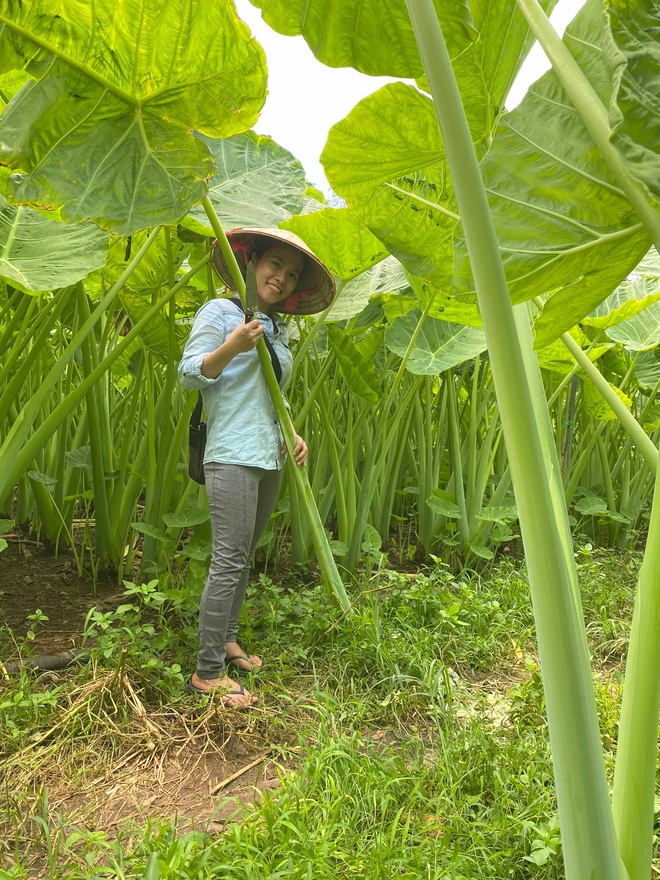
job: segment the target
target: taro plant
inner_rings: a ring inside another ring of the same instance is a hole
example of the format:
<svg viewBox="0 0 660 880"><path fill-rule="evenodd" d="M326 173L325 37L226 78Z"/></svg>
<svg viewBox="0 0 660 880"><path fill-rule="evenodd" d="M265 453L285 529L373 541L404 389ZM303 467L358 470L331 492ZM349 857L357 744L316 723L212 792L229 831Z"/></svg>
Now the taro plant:
<svg viewBox="0 0 660 880"><path fill-rule="evenodd" d="M512 0L445 3L417 0L354 4L346 0L259 0L266 20L287 33L302 32L323 62L379 74L417 78L419 89L397 81L364 100L330 132L323 158L329 180L349 208L330 212L302 190L266 200L238 222L287 222L307 240L342 280L341 296L328 314L302 329L295 379L308 393L299 417L327 447L308 485L291 494L292 525L304 545L312 533L329 581L344 608L348 603L321 528L333 515L343 560L353 569L363 549L382 545L394 510L406 515L406 501L417 497L420 534L480 557L485 532L512 521L509 482L513 485L530 574L568 878L648 876L658 712L654 635L659 616L653 550L660 525L655 505L635 613L612 811L604 771L565 497L580 488L564 481L534 346L539 352L585 317L633 270L657 238L657 159L649 133L655 126L651 39L658 17L653 4L589 1L559 44L542 16L555 4ZM95 521L104 553L117 562L136 549L127 535L139 504L145 571L157 566L176 529L203 519L203 499L180 473L187 412L172 379L181 319L197 300L217 294L209 263L208 236L235 222L237 175L222 173L247 158L258 165L267 149L256 135L231 143L254 122L266 92L263 54L228 4L170 2L114 5L34 1L11 4L0 12L1 101L0 138L7 202L3 204L2 394L0 506L9 509L16 484L18 521L34 506L49 537L71 528L74 503L93 489ZM504 98L533 38L529 23L545 37L558 72L546 74L514 112L503 113ZM631 459L639 434L603 480L612 499L614 470L641 503L645 481L632 488ZM604 428L597 428L575 461L574 473L596 448L603 462L609 457ZM526 301L538 296L541 309L532 329ZM306 521L317 497L322 509L311 530ZM62 261L35 260L50 244ZM27 231L28 250L17 249L17 230ZM658 454L642 441L648 460Z"/></svg>
<svg viewBox="0 0 660 880"><path fill-rule="evenodd" d="M292 156L267 139L250 133L219 139L199 135L218 167L208 182L209 202L224 225L282 223L302 235L324 258L341 281L339 301L315 322L297 321L301 339L296 368L301 426L317 447L309 474L323 523L333 528L342 564L356 568L367 525L375 525L385 543L394 515L402 522L413 513L419 524L408 540L421 552L440 551L466 562L486 557L514 532L506 525L515 516L492 393L488 360L464 369L460 364L485 347L478 308L405 271L360 218L361 207L330 210L305 193L304 171ZM183 478L187 411L173 379L173 368L190 314L205 297L217 295L208 261L208 238L215 232L203 205L193 206L177 229L165 226L152 240L144 231L111 239L91 224L55 224L34 210L6 204L3 210L3 272L8 281L3 349L8 355L0 378L6 381L0 403L6 427L2 451L10 466L3 483L7 511L16 480L19 522L35 521L48 543L72 542L73 521L81 507L94 515L94 559L130 567L136 550L135 533L142 533L141 568L146 575L168 565L168 551L185 525L203 529L204 497ZM293 485L290 519L296 560L308 559L312 545L309 522ZM624 492L638 511L648 486L632 465L637 484ZM26 81L13 71L2 78L2 97L8 101ZM28 259L56 241L58 260ZM588 478L589 455L575 458L575 474ZM625 467L615 465L615 473L627 484ZM455 371L456 395L452 390L449 371ZM567 492L583 491L572 479ZM174 512L178 527L164 520ZM18 240L30 245L18 251Z"/></svg>
<svg viewBox="0 0 660 880"><path fill-rule="evenodd" d="M177 345L174 297L208 261L209 251L182 278L175 275L186 253L174 248L169 229L163 228L166 261L164 278L146 278L153 291L150 303L134 299L124 287L164 225L177 222L200 201L220 243L229 249L206 186L216 167L211 138L224 138L251 127L265 98L265 65L262 51L230 4L208 7L197 1L191 8L179 1L125 6L119 11L107 2L86 9L73 2L66 9L38 0L14 5L0 15L1 72L22 68L29 77L6 103L0 122L0 161L14 171L6 183L9 198L52 210L65 220L93 219L99 226L129 236L155 226L133 260L92 311L82 284L76 287L76 329L64 357L46 373L37 393L15 418L0 451L0 457L11 463L0 488L0 499L5 500L37 450L61 427L81 400L85 397L100 555L116 563L124 557L125 536L112 529L112 494L120 511L121 499L112 489L112 452L107 442L110 407L99 380L140 334L148 336L167 308L166 337L157 341L167 349L167 367L161 388L153 379L153 339L142 368L146 388L147 428L140 456L149 487L145 501L146 526L143 551L148 571L157 559L157 525L170 503L169 495L186 422L170 423ZM298 468L294 474L330 593L346 609L350 605L328 544L305 473ZM80 348L84 377L27 439L53 386L61 380L64 367ZM120 341L103 335L100 353L91 333L122 291L133 326ZM260 355L289 449L292 441L290 422L263 350ZM44 488L37 493L50 531L57 531L52 500ZM32 349L40 358L44 337ZM56 104L48 98L54 89L60 98ZM8 233L7 248L11 250L14 235Z"/></svg>
<svg viewBox="0 0 660 880"><path fill-rule="evenodd" d="M498 119L507 88L529 35L515 3L472 4L472 19L466 4L433 4L432 0L407 0L412 28L399 4L392 4L387 21L399 15L395 36L381 27L382 13L369 3L356 22L351 4L335 2L319 30L318 3L295 4L285 17L277 0L259 0L267 21L290 34L298 26L320 59L337 66L351 64L370 73L421 76L433 99L397 83L362 102L331 134L324 155L329 180L363 221L413 273L424 276L436 289L477 296L497 394L527 558L541 659L567 877L647 878L651 849L659 702L656 649L646 626L657 627L657 577L653 576L658 507L654 505L633 626L612 811L610 807L573 554L558 461L526 307L510 305L541 294L547 297L535 328L537 347L551 341L586 315L631 271L658 236L657 155L648 137L658 119L650 88L654 79L651 40L659 19L654 5L589 2L562 43L548 35L551 57L559 72L546 75L517 110ZM528 20L548 34L542 8L535 3L520 0ZM507 32L506 54L496 31ZM377 47L372 56L361 49L366 46Z"/></svg>

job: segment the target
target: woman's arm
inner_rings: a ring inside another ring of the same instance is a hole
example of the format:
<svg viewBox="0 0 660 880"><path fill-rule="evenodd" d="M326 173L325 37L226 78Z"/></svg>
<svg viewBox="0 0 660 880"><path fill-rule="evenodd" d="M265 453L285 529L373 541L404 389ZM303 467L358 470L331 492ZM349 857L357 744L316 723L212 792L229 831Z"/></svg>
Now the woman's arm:
<svg viewBox="0 0 660 880"><path fill-rule="evenodd" d="M201 367L202 376L214 380L238 353L249 351L257 346L258 341L263 337L264 330L259 321L254 320L249 322L243 322L228 336L226 340L211 352L205 355Z"/></svg>
<svg viewBox="0 0 660 880"><path fill-rule="evenodd" d="M231 333L227 332L227 317L235 311L235 306L223 300L211 300L202 307L196 316L178 368L179 378L183 387L188 390L199 390L215 382L223 370L238 353L253 349L263 332L261 325L256 321L246 325L243 320Z"/></svg>

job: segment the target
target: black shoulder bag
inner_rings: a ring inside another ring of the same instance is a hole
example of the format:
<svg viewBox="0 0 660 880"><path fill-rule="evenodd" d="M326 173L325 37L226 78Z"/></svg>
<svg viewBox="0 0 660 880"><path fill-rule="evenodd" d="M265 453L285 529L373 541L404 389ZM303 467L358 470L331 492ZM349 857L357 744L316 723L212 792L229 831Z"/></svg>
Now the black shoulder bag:
<svg viewBox="0 0 660 880"><path fill-rule="evenodd" d="M197 401L189 422L189 461L188 472L191 479L201 485L205 485L204 466L204 459L207 431L207 423L201 420L203 404L202 395L199 391ZM279 385L282 373L281 365L272 344L265 333L263 338L269 353L276 378ZM243 311L242 302L237 298L231 298L232 302Z"/></svg>

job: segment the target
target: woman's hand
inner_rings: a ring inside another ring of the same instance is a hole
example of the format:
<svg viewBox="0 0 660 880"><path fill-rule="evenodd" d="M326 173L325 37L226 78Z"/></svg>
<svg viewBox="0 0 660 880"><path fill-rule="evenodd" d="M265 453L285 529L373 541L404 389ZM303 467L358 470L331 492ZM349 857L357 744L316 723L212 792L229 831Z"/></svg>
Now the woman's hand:
<svg viewBox="0 0 660 880"><path fill-rule="evenodd" d="M308 448L303 438L294 431L294 436L295 444L293 452L293 458L298 466L306 466L308 454Z"/></svg>
<svg viewBox="0 0 660 880"><path fill-rule="evenodd" d="M255 348L258 342L264 336L264 328L258 320L254 320L247 322L245 320L228 336L227 341L233 350L237 353L250 351Z"/></svg>
<svg viewBox="0 0 660 880"><path fill-rule="evenodd" d="M294 441L293 458L298 466L306 466L308 454L308 448L303 438L297 434L292 418L290 420L291 429L294 436ZM282 454L286 454L286 446L283 446L282 450Z"/></svg>
<svg viewBox="0 0 660 880"><path fill-rule="evenodd" d="M215 379L237 354L247 352L255 348L259 340L263 337L264 331L263 327L257 319L247 322L243 321L235 330L230 333L222 344L214 351L206 355L202 363L201 372L205 377Z"/></svg>

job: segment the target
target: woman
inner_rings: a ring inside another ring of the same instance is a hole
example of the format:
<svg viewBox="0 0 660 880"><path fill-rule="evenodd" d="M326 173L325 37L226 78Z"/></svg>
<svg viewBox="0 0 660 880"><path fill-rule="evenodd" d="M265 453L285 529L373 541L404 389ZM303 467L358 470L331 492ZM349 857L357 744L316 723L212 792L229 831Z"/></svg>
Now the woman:
<svg viewBox="0 0 660 880"><path fill-rule="evenodd" d="M237 229L226 234L244 277L248 260L254 263L258 302L254 320L248 322L236 300L214 299L203 306L197 314L179 366L179 377L185 389L201 389L208 421L204 468L213 535L211 566L200 604L199 627L199 650L196 670L186 685L194 693L216 692L225 706L239 708L254 706L258 700L224 672L225 664L240 673L258 669L263 664L260 657L245 653L238 642L238 623L248 581L250 559L277 501L285 453L280 428L255 349L259 339L267 338L274 365L277 359L281 370L280 387L285 388L291 377L293 360L288 347L286 324L280 313L307 314L323 310L331 303L336 291L332 275L296 235L276 229ZM219 247L214 247L213 264L224 282L231 288L235 285ZM295 433L294 459L298 467L306 465L308 450L303 438Z"/></svg>

